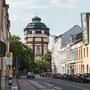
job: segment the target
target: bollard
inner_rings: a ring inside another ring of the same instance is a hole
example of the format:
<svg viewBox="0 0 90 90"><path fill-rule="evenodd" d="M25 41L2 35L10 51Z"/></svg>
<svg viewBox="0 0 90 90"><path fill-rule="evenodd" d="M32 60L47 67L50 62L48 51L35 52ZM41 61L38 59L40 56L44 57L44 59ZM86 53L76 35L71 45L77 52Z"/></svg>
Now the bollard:
<svg viewBox="0 0 90 90"><path fill-rule="evenodd" d="M12 85L12 78L9 78L8 81L9 85Z"/></svg>
<svg viewBox="0 0 90 90"><path fill-rule="evenodd" d="M18 90L18 87L12 87L12 90Z"/></svg>

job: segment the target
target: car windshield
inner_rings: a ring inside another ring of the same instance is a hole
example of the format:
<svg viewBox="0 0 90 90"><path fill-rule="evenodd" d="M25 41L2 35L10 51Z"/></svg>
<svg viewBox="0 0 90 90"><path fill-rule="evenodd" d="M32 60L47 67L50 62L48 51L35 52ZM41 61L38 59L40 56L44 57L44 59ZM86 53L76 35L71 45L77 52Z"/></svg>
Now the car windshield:
<svg viewBox="0 0 90 90"><path fill-rule="evenodd" d="M90 77L90 74L87 74L86 72L85 77Z"/></svg>
<svg viewBox="0 0 90 90"><path fill-rule="evenodd" d="M28 72L28 75L33 74L35 73L32 72Z"/></svg>

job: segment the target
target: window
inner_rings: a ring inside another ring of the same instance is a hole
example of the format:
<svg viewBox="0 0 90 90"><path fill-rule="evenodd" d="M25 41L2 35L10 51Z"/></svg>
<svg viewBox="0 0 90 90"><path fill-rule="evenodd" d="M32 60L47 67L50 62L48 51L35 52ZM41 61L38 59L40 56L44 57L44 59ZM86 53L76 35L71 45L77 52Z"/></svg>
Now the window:
<svg viewBox="0 0 90 90"><path fill-rule="evenodd" d="M77 60L78 58L78 49L77 51Z"/></svg>
<svg viewBox="0 0 90 90"><path fill-rule="evenodd" d="M37 34L41 34L41 30L40 29L36 29L35 32Z"/></svg>
<svg viewBox="0 0 90 90"><path fill-rule="evenodd" d="M77 49L76 51L76 60L77 58Z"/></svg>
<svg viewBox="0 0 90 90"><path fill-rule="evenodd" d="M88 72L88 64L87 66L87 74Z"/></svg>
<svg viewBox="0 0 90 90"><path fill-rule="evenodd" d="M88 56L88 46L87 48L87 58Z"/></svg>
<svg viewBox="0 0 90 90"><path fill-rule="evenodd" d="M36 55L40 55L40 46L37 46L37 50Z"/></svg>
<svg viewBox="0 0 90 90"><path fill-rule="evenodd" d="M85 57L85 47L84 49L84 59Z"/></svg>
<svg viewBox="0 0 90 90"><path fill-rule="evenodd" d="M81 49L81 59L82 57L82 47Z"/></svg>
<svg viewBox="0 0 90 90"><path fill-rule="evenodd" d="M79 51L79 60L81 58L80 53L80 48Z"/></svg>

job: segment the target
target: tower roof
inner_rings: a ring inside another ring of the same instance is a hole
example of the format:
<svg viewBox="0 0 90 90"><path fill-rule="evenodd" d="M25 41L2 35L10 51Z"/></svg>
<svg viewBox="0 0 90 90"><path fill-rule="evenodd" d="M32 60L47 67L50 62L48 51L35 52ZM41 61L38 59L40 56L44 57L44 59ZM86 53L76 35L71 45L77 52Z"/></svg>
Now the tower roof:
<svg viewBox="0 0 90 90"><path fill-rule="evenodd" d="M41 18L37 17L39 16L34 16L36 17L32 18L32 21L41 21Z"/></svg>
<svg viewBox="0 0 90 90"><path fill-rule="evenodd" d="M45 24L41 22L41 18L37 16L36 15L33 19L32 17L32 22L28 24L26 28L25 29L27 28L32 29L38 29L49 30L49 29Z"/></svg>

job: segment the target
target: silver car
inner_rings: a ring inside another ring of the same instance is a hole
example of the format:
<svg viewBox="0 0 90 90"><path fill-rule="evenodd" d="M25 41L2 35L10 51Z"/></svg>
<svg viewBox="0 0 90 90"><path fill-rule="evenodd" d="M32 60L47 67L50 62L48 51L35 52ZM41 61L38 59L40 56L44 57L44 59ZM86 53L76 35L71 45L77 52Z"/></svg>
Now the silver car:
<svg viewBox="0 0 90 90"><path fill-rule="evenodd" d="M35 78L35 76L33 72L28 72L27 74L27 78Z"/></svg>

